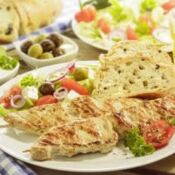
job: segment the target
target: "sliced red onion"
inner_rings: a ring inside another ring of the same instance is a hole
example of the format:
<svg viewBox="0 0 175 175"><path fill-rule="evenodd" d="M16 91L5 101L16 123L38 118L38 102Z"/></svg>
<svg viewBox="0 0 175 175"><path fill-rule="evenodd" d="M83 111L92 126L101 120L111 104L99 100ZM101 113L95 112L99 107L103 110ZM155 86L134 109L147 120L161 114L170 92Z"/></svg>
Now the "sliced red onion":
<svg viewBox="0 0 175 175"><path fill-rule="evenodd" d="M66 68L61 68L49 74L46 78L46 82L50 82L53 83L64 78L68 73L68 69Z"/></svg>
<svg viewBox="0 0 175 175"><path fill-rule="evenodd" d="M75 68L75 60L74 60L68 64L67 67L70 72L72 72Z"/></svg>
<svg viewBox="0 0 175 175"><path fill-rule="evenodd" d="M25 100L23 96L21 95L16 95L12 97L10 101L12 107L18 109L22 108L25 104Z"/></svg>
<svg viewBox="0 0 175 175"><path fill-rule="evenodd" d="M68 90L65 88L61 87L55 91L53 95L57 100L63 100L68 94Z"/></svg>

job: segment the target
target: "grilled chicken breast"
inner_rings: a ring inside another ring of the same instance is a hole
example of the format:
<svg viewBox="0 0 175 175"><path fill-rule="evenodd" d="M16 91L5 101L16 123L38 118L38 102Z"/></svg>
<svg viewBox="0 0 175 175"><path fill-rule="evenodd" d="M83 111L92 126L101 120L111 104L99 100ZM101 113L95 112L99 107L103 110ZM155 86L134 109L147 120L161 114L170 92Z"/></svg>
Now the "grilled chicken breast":
<svg viewBox="0 0 175 175"><path fill-rule="evenodd" d="M97 152L106 153L110 151L115 147L117 142L118 142L118 136L116 132L114 132L113 127L111 123L108 119L104 118L92 118L87 120L71 123L73 124L68 124L61 127L60 126L56 126L50 129L40 137L34 145L30 150L31 156L34 160L44 160L53 159L57 157L58 156L64 156L71 157L78 154L93 153Z"/></svg>
<svg viewBox="0 0 175 175"><path fill-rule="evenodd" d="M90 97L86 96L82 96L72 100L67 100L61 103L51 104L34 107L26 110L15 112L10 113L3 119L7 122L13 127L32 133L39 135L40 135L45 132L50 128L54 126L58 126L58 127L66 124L70 122L78 121L83 119L87 119L93 117L102 117L107 116L111 117L111 112L105 111L105 107L99 102L96 101Z"/></svg>
<svg viewBox="0 0 175 175"><path fill-rule="evenodd" d="M123 99L114 101L114 100L108 102L109 107L111 107L111 111L112 111L115 118L113 123L115 126L116 131L122 136L124 132L134 127L141 127L142 125L152 121L161 119L168 120L174 117L175 117L175 96L173 95L168 95L162 98L158 98L153 100L149 100L129 99Z"/></svg>

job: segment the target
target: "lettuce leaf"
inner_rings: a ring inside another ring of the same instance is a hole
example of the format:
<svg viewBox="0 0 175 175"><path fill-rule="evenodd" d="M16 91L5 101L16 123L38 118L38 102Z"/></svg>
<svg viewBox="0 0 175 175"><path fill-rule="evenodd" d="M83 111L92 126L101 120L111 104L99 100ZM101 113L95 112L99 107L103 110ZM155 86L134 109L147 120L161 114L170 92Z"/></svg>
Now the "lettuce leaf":
<svg viewBox="0 0 175 175"><path fill-rule="evenodd" d="M3 107L3 105L0 105L0 116L1 116L5 117L10 111L11 113L11 111Z"/></svg>
<svg viewBox="0 0 175 175"><path fill-rule="evenodd" d="M127 7L122 7L118 0L110 0L108 1L112 4L108 9L109 14L112 16L114 23L117 23L115 24L122 22L122 21L131 20L135 20L134 14L132 10L133 9L131 9Z"/></svg>
<svg viewBox="0 0 175 175"><path fill-rule="evenodd" d="M156 0L143 0L141 4L141 12L151 11L155 8L156 8L158 4L157 4Z"/></svg>

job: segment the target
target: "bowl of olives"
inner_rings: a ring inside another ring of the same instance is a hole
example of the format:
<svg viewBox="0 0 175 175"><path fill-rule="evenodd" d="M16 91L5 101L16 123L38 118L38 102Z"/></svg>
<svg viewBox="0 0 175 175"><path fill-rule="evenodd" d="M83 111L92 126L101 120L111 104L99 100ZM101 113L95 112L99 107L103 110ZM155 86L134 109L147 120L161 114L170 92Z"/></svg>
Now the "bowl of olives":
<svg viewBox="0 0 175 175"><path fill-rule="evenodd" d="M52 33L48 34L44 33L45 34L37 35L33 35L24 40L15 42L15 46L18 53L22 60L27 63L30 67L40 67L58 63L70 61L75 59L76 56L79 48L75 42L69 38L60 34L56 33Z"/></svg>

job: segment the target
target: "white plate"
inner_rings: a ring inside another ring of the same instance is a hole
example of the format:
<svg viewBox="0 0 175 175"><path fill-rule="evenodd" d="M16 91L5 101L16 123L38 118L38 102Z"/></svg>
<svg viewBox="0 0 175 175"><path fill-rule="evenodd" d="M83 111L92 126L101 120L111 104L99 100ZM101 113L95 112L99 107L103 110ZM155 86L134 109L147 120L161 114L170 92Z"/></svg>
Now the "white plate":
<svg viewBox="0 0 175 175"><path fill-rule="evenodd" d="M23 61L31 67L36 67L34 68L46 66L54 64L62 63L63 62L67 62L73 60L76 56L78 52L79 48L77 44L71 39L65 36L58 33L57 34L63 39L65 46L66 44L72 47L69 48L71 48L68 52L60 56L48 59L38 59L30 56L21 51L21 47L24 42L31 39L32 41L33 39L34 38L38 36L29 36L25 39L20 41L15 42L15 46L18 54ZM48 35L48 33L44 33L47 35Z"/></svg>
<svg viewBox="0 0 175 175"><path fill-rule="evenodd" d="M0 84L4 83L5 82L14 77L17 73L19 69L20 65L19 62L14 69L10 70L8 70L0 69Z"/></svg>
<svg viewBox="0 0 175 175"><path fill-rule="evenodd" d="M22 132L20 132L14 129L0 128L0 149L12 156L25 162L38 166L51 169L75 172L102 172L122 170L142 166L151 163L172 155L175 151L174 146L175 148L175 137L173 137L168 145L164 148L157 151L153 154L148 156L138 158L134 157L130 154L126 154L123 150L127 149L120 146L116 147L111 153L105 154L93 154L81 155L71 158L66 158L60 157L56 160L44 161L35 161L31 160L29 154L22 151L29 149L35 140L36 136ZM45 74L55 70L62 66L66 64L59 64L57 65L49 66L32 71L16 77L5 84L1 88L0 86L0 91L1 95L14 84L18 82L22 77L29 73L36 75L41 74ZM96 61L86 61L82 62L78 62L78 65L83 66L92 65L96 65L99 63ZM4 124L1 118L0 124Z"/></svg>

